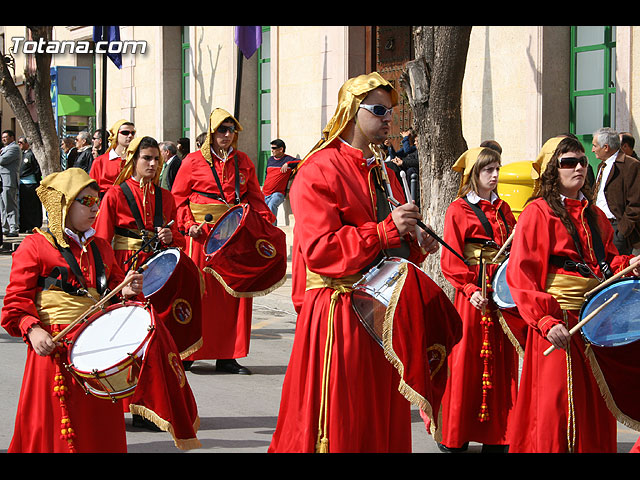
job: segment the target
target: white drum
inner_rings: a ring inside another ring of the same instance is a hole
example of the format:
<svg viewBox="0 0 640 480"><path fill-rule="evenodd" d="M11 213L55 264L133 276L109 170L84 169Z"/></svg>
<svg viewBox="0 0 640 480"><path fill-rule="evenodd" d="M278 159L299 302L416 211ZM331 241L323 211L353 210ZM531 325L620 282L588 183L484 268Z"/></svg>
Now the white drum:
<svg viewBox="0 0 640 480"><path fill-rule="evenodd" d="M115 400L132 395L136 386L146 348L155 325L152 312L139 302L128 302L124 304L110 306L106 310L91 317L80 328L74 336L68 355L71 370L84 385L88 392L99 398Z"/></svg>

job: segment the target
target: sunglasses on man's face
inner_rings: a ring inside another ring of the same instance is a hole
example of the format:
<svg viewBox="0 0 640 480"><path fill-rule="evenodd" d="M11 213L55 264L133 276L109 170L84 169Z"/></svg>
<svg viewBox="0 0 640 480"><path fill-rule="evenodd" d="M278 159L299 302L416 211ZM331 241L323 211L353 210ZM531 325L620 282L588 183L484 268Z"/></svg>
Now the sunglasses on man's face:
<svg viewBox="0 0 640 480"><path fill-rule="evenodd" d="M85 206L90 208L94 206L95 205L99 205L100 201L99 197L88 195L81 198L76 198L75 200Z"/></svg>
<svg viewBox="0 0 640 480"><path fill-rule="evenodd" d="M565 169L574 169L579 163L582 167L586 167L588 163L586 155L581 157L562 157L558 159L558 168Z"/></svg>
<svg viewBox="0 0 640 480"><path fill-rule="evenodd" d="M216 130L218 133L225 134L228 132L232 134L235 133L236 129L235 126L230 126L220 125Z"/></svg>
<svg viewBox="0 0 640 480"><path fill-rule="evenodd" d="M124 136L135 135L136 132L134 131L127 130L123 130L118 133Z"/></svg>
<svg viewBox="0 0 640 480"><path fill-rule="evenodd" d="M378 104L373 105L365 104L360 104L360 108L364 109L379 117L383 117L387 115L392 113L393 108L387 108L386 106Z"/></svg>

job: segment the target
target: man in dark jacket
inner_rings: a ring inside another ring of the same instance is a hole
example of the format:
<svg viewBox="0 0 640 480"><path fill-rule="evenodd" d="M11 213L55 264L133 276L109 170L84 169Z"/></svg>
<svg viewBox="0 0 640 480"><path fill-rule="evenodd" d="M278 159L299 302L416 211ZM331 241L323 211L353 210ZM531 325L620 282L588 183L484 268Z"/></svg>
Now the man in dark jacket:
<svg viewBox="0 0 640 480"><path fill-rule="evenodd" d="M15 133L11 130L6 130L2 132L2 142L3 146L0 150L0 179L2 182L2 193L0 197L0 205L2 217L2 229L5 236L10 237L17 237L19 230L19 215L18 194L20 170L22 161L22 152L15 140Z"/></svg>
<svg viewBox="0 0 640 480"><path fill-rule="evenodd" d="M640 162L632 157L624 154L620 149L620 138L618 133L609 128L601 128L593 134L592 149L595 155L601 162L598 169L594 191L596 198L596 204L608 217L614 229L614 243L618 249L620 254L631 254L634 247L640 246Z"/></svg>
<svg viewBox="0 0 640 480"><path fill-rule="evenodd" d="M34 154L26 137L19 137L18 144L22 150L23 158L20 171L19 202L19 207L20 213L19 218L20 232L30 233L34 228L42 226L43 215L42 208L42 204L36 192L42 178L41 171Z"/></svg>

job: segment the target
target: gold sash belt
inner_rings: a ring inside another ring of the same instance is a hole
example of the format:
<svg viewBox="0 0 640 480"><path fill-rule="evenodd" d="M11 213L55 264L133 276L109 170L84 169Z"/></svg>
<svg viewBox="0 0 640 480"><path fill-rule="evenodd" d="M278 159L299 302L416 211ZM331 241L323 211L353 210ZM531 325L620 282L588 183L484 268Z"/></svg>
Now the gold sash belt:
<svg viewBox="0 0 640 480"><path fill-rule="evenodd" d="M205 216L210 213L213 217L213 221L206 223L213 224L230 208L227 204L220 203L202 204L194 203L189 203L189 206L195 221L199 224L205 221Z"/></svg>
<svg viewBox="0 0 640 480"><path fill-rule="evenodd" d="M502 253L494 263L493 259L499 250L492 246L483 245L478 243L466 243L464 246L463 256L468 261L469 265L478 265L481 257L486 265L488 263L499 264L507 257Z"/></svg>
<svg viewBox="0 0 640 480"><path fill-rule="evenodd" d="M88 288L89 296L77 296L68 294L64 291L53 288L48 290L43 290L36 295L35 303L41 322L46 325L59 324L66 325L77 319L81 315L91 306L92 306L101 298L95 288Z"/></svg>
<svg viewBox="0 0 640 480"><path fill-rule="evenodd" d="M113 241L112 245L114 250L137 250L141 248L142 244L142 239L129 237L117 234L114 234Z"/></svg>
<svg viewBox="0 0 640 480"><path fill-rule="evenodd" d="M350 288L363 277L361 275L357 274L339 278L326 277L313 272L307 269L306 276L306 290L321 288L331 288L335 289L346 288Z"/></svg>
<svg viewBox="0 0 640 480"><path fill-rule="evenodd" d="M545 291L553 296L558 302L563 310L579 310L582 306L584 302L584 294L592 289L600 283L596 278L587 278L580 276L570 275L555 273L547 275Z"/></svg>

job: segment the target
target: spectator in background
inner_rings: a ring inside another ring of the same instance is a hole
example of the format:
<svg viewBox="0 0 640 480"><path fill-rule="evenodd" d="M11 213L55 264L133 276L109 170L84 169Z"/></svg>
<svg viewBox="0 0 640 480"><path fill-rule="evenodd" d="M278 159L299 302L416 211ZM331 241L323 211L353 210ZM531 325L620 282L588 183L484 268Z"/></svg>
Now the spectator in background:
<svg viewBox="0 0 640 480"><path fill-rule="evenodd" d="M23 159L20 170L19 201L19 232L30 233L35 227L41 227L43 218L42 211L42 204L36 192L42 178L41 171L34 154L26 137L19 137L18 144L22 151Z"/></svg>
<svg viewBox="0 0 640 480"><path fill-rule="evenodd" d="M17 237L19 230L19 214L18 195L20 170L22 161L22 152L15 140L15 133L11 130L4 130L2 133L2 141L3 147L0 151L0 179L2 182L2 192L0 198L0 207L2 219L2 228L4 236L11 237Z"/></svg>
<svg viewBox="0 0 640 480"><path fill-rule="evenodd" d="M196 148L199 149L202 147L206 138L206 132L203 132L196 137Z"/></svg>
<svg viewBox="0 0 640 480"><path fill-rule="evenodd" d="M600 159L594 192L596 205L603 211L609 220L614 230L613 242L621 255L631 254L633 247L640 246L640 162L622 152L619 134L610 128L601 128L593 134L592 150L599 161Z"/></svg>
<svg viewBox="0 0 640 480"><path fill-rule="evenodd" d="M64 170L73 167L74 162L78 152L75 151L75 140L71 137L64 137L61 141L61 166L62 170Z"/></svg>
<svg viewBox="0 0 640 480"><path fill-rule="evenodd" d="M103 143L103 138L108 139L110 134L103 129L99 129L93 132L92 139L92 151L94 155L94 158L102 154L106 151L106 147Z"/></svg>
<svg viewBox="0 0 640 480"><path fill-rule="evenodd" d="M497 141L493 140L484 140L480 145L480 147L483 147L490 148L498 152L498 153L502 154L502 148L500 144Z"/></svg>
<svg viewBox="0 0 640 480"><path fill-rule="evenodd" d="M82 131L77 134L75 142L75 146L78 153L73 165L75 167L80 168L88 173L90 170L94 159L92 149L92 136L87 131Z"/></svg>
<svg viewBox="0 0 640 480"><path fill-rule="evenodd" d="M178 154L182 160L188 153L190 153L190 139L185 137L182 137L178 139L177 144L177 148Z"/></svg>
<svg viewBox="0 0 640 480"><path fill-rule="evenodd" d="M162 170L160 175L159 182L160 186L170 191L177 172L181 165L181 159L178 155L177 146L174 142L166 141L159 144L161 156L163 160Z"/></svg>
<svg viewBox="0 0 640 480"><path fill-rule="evenodd" d="M273 224L277 224L277 211L279 206L284 202L287 192L287 185L294 168L296 167L300 160L285 154L286 146L284 141L280 139L276 139L271 142L272 157L271 155L267 162L266 176L262 190L265 197L265 202L276 218Z"/></svg>
<svg viewBox="0 0 640 480"><path fill-rule="evenodd" d="M635 151L634 152L635 140L633 136L632 136L630 132L620 132L620 140L621 144L620 148L623 153L634 158L639 159Z"/></svg>

